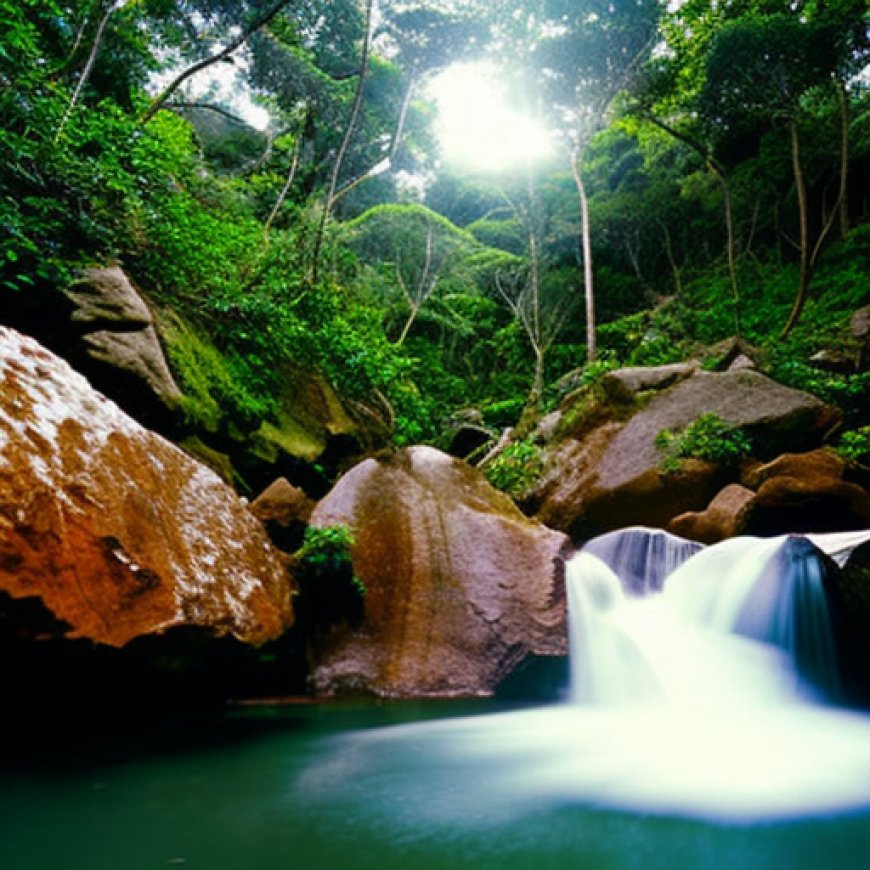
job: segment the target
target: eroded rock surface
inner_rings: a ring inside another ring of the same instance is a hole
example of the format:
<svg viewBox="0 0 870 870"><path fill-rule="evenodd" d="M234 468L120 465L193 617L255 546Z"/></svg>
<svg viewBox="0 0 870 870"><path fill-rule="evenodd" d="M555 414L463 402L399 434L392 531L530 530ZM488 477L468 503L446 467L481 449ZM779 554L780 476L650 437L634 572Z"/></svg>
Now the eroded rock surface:
<svg viewBox="0 0 870 870"><path fill-rule="evenodd" d="M204 627L254 643L277 636L292 622L289 581L282 557L268 541L264 528L215 474L160 437L138 425L66 364L32 340L0 326L0 590L15 598L36 597L68 630L68 634L119 647L135 637L183 626Z"/></svg>
<svg viewBox="0 0 870 870"><path fill-rule="evenodd" d="M566 645L563 557L568 543L565 537L525 518L507 497L491 488L480 473L464 463L429 447L414 447L384 460L369 459L349 471L315 509L311 525L348 524L355 532L354 569L366 588L364 621L357 630L346 629L327 640L312 678L318 693L367 692L382 696L463 696L488 694L529 655L565 655Z"/></svg>
<svg viewBox="0 0 870 870"><path fill-rule="evenodd" d="M301 544L303 534L316 503L307 496L303 490L282 477L272 482L250 505L250 510L265 526L272 541L286 552L292 552Z"/></svg>
<svg viewBox="0 0 870 870"><path fill-rule="evenodd" d="M743 533L748 513L755 496L753 491L739 484L733 483L723 488L703 511L687 512L674 518L668 527L668 531L681 537L707 544L712 544Z"/></svg>

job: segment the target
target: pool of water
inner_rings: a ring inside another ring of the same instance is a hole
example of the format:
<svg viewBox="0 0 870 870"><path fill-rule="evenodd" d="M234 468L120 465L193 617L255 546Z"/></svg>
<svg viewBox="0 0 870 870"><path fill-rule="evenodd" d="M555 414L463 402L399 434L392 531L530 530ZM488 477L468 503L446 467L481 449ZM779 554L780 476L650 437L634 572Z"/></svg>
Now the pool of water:
<svg viewBox="0 0 870 870"><path fill-rule="evenodd" d="M870 752L870 727L864 719L844 716L845 754L824 754L825 770L804 763L829 720L808 721L784 743L776 739L785 726L774 717L754 731L753 743L730 748L727 725L712 742L702 739L688 755L674 752L706 723L688 721L663 741L657 720L642 711L603 714L559 707L505 710L483 703L258 707L173 728L148 739L97 747L61 765L19 766L0 775L0 867L4 870L139 870L180 867L202 870L306 870L310 868L645 868L789 868L861 868L870 854L870 803L866 799ZM853 751L866 739L867 753Z"/></svg>

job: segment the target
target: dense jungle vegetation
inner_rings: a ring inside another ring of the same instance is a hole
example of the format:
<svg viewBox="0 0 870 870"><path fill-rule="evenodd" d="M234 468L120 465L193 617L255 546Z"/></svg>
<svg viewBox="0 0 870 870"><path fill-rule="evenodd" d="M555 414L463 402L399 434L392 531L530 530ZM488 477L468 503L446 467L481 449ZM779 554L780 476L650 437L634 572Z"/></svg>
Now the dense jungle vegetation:
<svg viewBox="0 0 870 870"><path fill-rule="evenodd" d="M15 0L0 0L0 312L38 308L85 264L119 262L158 311L189 419L205 426L220 405L246 426L274 417L282 369L287 363L322 373L385 444L438 440L450 415L473 406L494 431L557 402L561 390L616 364L658 364L700 355L718 341L736 334L762 351L765 369L779 380L817 393L846 411L845 449L870 459L870 377L848 328L854 311L870 302L870 20L865 0L465 0ZM517 109L553 132L549 154L499 171L468 171L440 153L429 81L454 64L491 63ZM227 73L269 115L266 130L256 129L217 85Z"/></svg>

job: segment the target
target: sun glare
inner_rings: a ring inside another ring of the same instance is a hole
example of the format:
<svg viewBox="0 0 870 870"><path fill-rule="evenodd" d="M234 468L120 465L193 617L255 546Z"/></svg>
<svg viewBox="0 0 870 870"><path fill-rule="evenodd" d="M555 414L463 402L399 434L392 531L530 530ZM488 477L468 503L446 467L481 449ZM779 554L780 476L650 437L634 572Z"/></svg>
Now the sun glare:
<svg viewBox="0 0 870 870"><path fill-rule="evenodd" d="M468 170L498 172L540 161L551 154L553 145L549 132L533 118L519 113L509 106L504 86L499 82L493 65L479 62L453 65L432 80L428 90L436 102L438 109L437 131L444 158L447 162Z"/></svg>

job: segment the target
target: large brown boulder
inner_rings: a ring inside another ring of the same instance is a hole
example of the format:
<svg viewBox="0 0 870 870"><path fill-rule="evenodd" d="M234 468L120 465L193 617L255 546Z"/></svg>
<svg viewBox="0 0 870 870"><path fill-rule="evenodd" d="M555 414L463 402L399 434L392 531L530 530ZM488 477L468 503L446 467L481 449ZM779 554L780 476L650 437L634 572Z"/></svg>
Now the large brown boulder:
<svg viewBox="0 0 870 870"><path fill-rule="evenodd" d="M748 465L742 476L742 484L730 484L717 494L704 511L686 513L674 518L667 529L677 535L709 544L742 534L768 536L791 533L820 533L861 529L870 526L870 494L859 484L845 480L846 462L831 451L820 449L809 452L783 454L770 462Z"/></svg>
<svg viewBox="0 0 870 870"><path fill-rule="evenodd" d="M355 630L346 629L326 641L313 674L314 688L321 694L365 692L388 697L489 695L528 655L565 655L566 647L563 559L568 540L523 516L506 496L490 487L481 474L467 464L428 447L414 447L382 460L369 459L350 470L316 508L311 521L314 526L345 524L354 530L353 566L366 588L363 623Z"/></svg>
<svg viewBox="0 0 870 870"><path fill-rule="evenodd" d="M654 442L661 429L681 429L706 413L714 413L733 426L742 427L757 443L791 450L817 446L838 421L838 411L807 394L778 384L753 370L715 373L699 371L664 391L648 392L629 401L625 396L603 399L603 406L579 415L581 426L564 426L562 436L547 446L545 473L527 500L528 509L547 525L567 532L579 540L628 525L646 525L665 528L670 520L686 511L701 511L730 478L726 471L704 461L686 460L676 472L662 469L663 455ZM572 419L571 408L564 410L563 419Z"/></svg>
<svg viewBox="0 0 870 870"><path fill-rule="evenodd" d="M307 496L302 489L291 484L286 478L280 477L271 483L250 505L250 510L264 525L272 541L285 552L291 552L298 548L302 542L303 535L316 503Z"/></svg>
<svg viewBox="0 0 870 870"><path fill-rule="evenodd" d="M121 646L134 638L182 626L201 627L256 643L278 636L292 621L289 581L284 561L267 540L264 529L229 488L212 472L157 435L139 426L66 364L32 340L0 326L0 592L17 599L38 598L70 637L85 637L106 645Z"/></svg>
<svg viewBox="0 0 870 870"><path fill-rule="evenodd" d="M757 491L748 512L745 530L747 534L769 535L791 532L829 532L861 529L870 526L870 495L861 485L844 480L846 466L844 461L829 451L817 450L802 454L786 454L754 470L747 481Z"/></svg>
<svg viewBox="0 0 870 870"><path fill-rule="evenodd" d="M728 485L717 494L704 511L686 512L674 518L668 525L668 531L681 537L707 544L712 544L743 533L746 525L746 517L755 496L754 492L738 483Z"/></svg>

